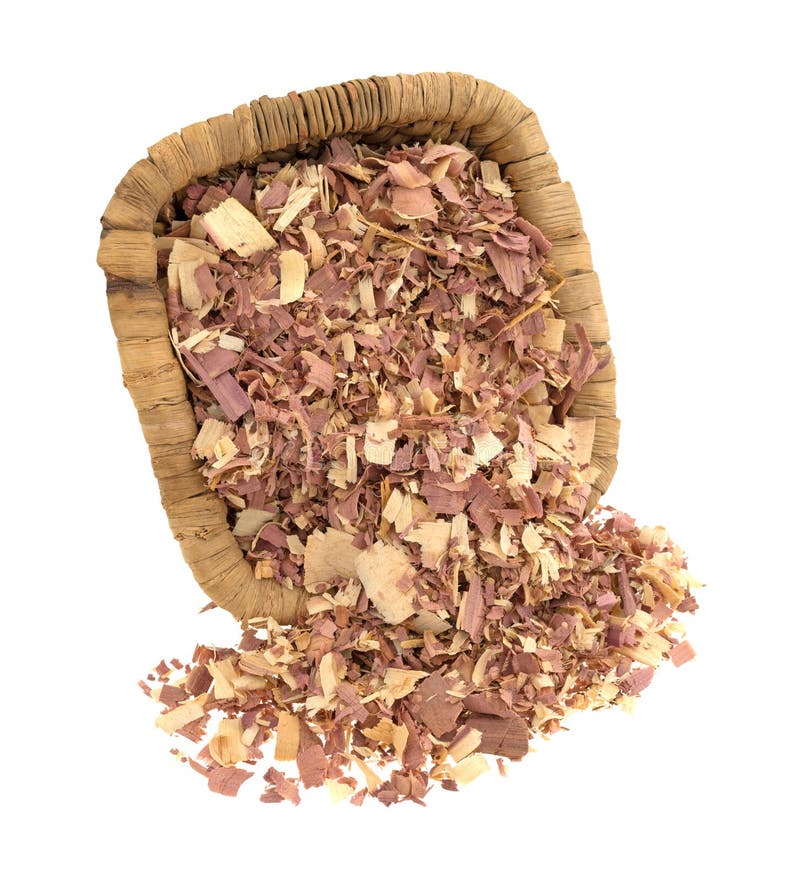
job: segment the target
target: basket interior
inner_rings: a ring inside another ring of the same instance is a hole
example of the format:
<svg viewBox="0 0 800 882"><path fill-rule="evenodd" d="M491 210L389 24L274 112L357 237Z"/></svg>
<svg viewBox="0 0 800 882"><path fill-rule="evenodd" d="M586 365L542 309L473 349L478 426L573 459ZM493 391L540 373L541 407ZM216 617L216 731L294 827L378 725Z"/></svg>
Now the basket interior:
<svg viewBox="0 0 800 882"><path fill-rule="evenodd" d="M572 186L562 181L534 113L508 92L464 74L427 73L357 80L273 99L264 97L225 114L190 126L159 141L122 179L104 214L98 261L106 273L109 311L118 342L124 380L136 406L172 531L199 584L212 599L240 620L270 615L283 624L294 620L303 603L302 591L287 590L271 580L256 579L228 527L226 504L206 486L190 453L197 429L183 373L169 339L164 297L156 284L155 222L162 205L191 181L230 165L254 163L265 155L285 161L333 136L347 136L370 144L387 146L421 140L459 141L486 159L494 159L510 182L520 214L540 228L554 246L547 256L565 280L558 293L559 311L566 322L565 339L575 342L575 324L583 325L599 357L610 354L608 320ZM579 393L568 415L595 418L595 430L591 461L595 474L587 511L595 505L616 471L619 425L616 415L614 357Z"/></svg>

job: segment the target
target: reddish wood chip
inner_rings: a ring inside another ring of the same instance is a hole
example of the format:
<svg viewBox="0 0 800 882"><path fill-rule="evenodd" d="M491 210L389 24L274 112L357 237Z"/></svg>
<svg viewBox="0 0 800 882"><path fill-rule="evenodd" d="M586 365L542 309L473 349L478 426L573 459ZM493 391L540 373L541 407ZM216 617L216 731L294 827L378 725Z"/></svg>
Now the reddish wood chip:
<svg viewBox="0 0 800 882"><path fill-rule="evenodd" d="M461 701L453 698L447 694L447 683L439 673L433 673L421 683L414 693L419 702L413 706L413 713L416 719L424 724L435 737L440 738L455 729L457 720L464 707Z"/></svg>
<svg viewBox="0 0 800 882"><path fill-rule="evenodd" d="M679 667L692 659L696 656L696 652L688 641L683 641L672 648L670 652L670 658L675 666Z"/></svg>
<svg viewBox="0 0 800 882"><path fill-rule="evenodd" d="M300 746L297 758L297 765L303 785L308 788L322 786L325 781L325 774L328 762L322 743L318 736L314 734L306 723L301 720L300 731Z"/></svg>
<svg viewBox="0 0 800 882"><path fill-rule="evenodd" d="M209 772L208 777L208 783L209 789L216 793L226 796L236 796L242 784L247 780L253 776L254 772L249 772L239 768L231 767L233 768L216 768Z"/></svg>
<svg viewBox="0 0 800 882"><path fill-rule="evenodd" d="M521 759L528 751L529 730L525 721L515 715L504 718L471 714L467 721L469 726L481 732L482 737L480 750L486 753L503 756L512 759Z"/></svg>
<svg viewBox="0 0 800 882"><path fill-rule="evenodd" d="M260 798L262 802L271 802L288 801L295 805L299 805L300 799L297 779L290 778L271 766L263 778L267 781L267 788Z"/></svg>

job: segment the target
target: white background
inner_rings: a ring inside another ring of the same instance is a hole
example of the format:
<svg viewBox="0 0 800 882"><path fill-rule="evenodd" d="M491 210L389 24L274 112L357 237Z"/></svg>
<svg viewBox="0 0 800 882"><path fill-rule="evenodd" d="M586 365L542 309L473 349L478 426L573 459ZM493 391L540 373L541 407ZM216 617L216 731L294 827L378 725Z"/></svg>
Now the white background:
<svg viewBox="0 0 800 882"><path fill-rule="evenodd" d="M253 3L19 4L5 16L2 223L3 259L3 607L2 792L7 810L0 872L7 879L326 878L541 879L796 878L798 601L797 498L798 201L797 70L788 3L551 3L546 4L384 3ZM685 668L660 670L632 718L617 710L585 715L502 778L487 775L458 795L434 791L428 808L330 805L324 792L298 807L261 805L255 780L236 801L210 794L203 780L169 756L170 741L152 725L156 709L135 684L162 656L187 658L198 639L226 645L238 629L223 613L195 614L205 601L170 536L132 403L124 390L95 254L102 211L124 171L163 135L266 93L274 96L360 76L456 69L496 82L536 110L564 178L576 187L612 325L623 431L619 471L606 500L646 522L667 524L702 580L701 609L687 624L699 657Z"/></svg>

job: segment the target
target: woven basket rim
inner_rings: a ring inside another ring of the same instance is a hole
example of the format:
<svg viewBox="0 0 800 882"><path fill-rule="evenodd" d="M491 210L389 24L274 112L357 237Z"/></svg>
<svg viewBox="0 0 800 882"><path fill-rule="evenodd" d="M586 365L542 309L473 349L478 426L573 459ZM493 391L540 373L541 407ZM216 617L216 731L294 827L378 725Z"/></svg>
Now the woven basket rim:
<svg viewBox="0 0 800 882"><path fill-rule="evenodd" d="M575 323L583 323L596 350L610 354L608 325L600 287L572 187L561 180L535 113L509 92L465 73L426 73L354 80L275 98L264 97L222 115L190 125L156 143L122 178L103 215L98 262L106 273L108 305L118 343L124 382L134 401L172 531L198 583L213 601L243 621L270 615L280 623L292 623L303 606L303 591L286 589L271 580L257 580L227 524L227 505L206 486L189 452L197 430L182 370L170 342L164 299L156 283L157 272L154 227L161 206L192 180L239 163L252 164L261 154L300 149L340 135L380 144L408 142L421 139L458 140L485 158L496 160L511 182L520 214L541 228L554 245L549 257L566 280L558 293L559 312L566 321L566 339L574 339ZM608 366L585 386L568 412L571 416L594 417L595 432L591 464L598 469L587 511L594 506L616 472L619 424L615 414L615 370L612 356Z"/></svg>

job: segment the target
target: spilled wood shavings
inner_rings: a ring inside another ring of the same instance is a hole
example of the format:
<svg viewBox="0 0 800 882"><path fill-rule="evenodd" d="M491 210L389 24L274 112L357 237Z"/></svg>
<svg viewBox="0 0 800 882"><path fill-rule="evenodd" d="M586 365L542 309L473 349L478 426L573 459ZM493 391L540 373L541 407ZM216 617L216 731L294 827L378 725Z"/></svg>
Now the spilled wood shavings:
<svg viewBox="0 0 800 882"><path fill-rule="evenodd" d="M232 532L257 572L307 596L306 613L293 627L281 628L272 620L250 621L236 650L197 646L191 665L160 665L144 689L166 706L158 727L206 745L190 763L216 792L233 795L270 753L261 801L298 803L303 789L325 787L334 801L423 802L434 783L453 791L491 770L486 755L517 762L526 754L531 736L553 734L571 711L629 703L649 685L657 665L667 657L680 666L694 654L673 616L696 608L684 557L662 528L638 528L629 516L605 508L586 519L595 419L565 416L578 391L603 367L580 324L570 344L552 296L562 281L546 262L550 242L518 213L500 167L457 144L417 144L380 151L337 138L308 158L230 169L190 185L161 215L171 228L157 242L173 343L184 366L199 428L192 452L209 486L228 504Z"/></svg>
<svg viewBox="0 0 800 882"><path fill-rule="evenodd" d="M683 553L661 532L657 539L619 512L603 508L587 520L572 525L572 538L560 540L554 556L569 569L559 581L529 585L526 591L498 582L473 580L458 606L476 605L467 622L455 623L442 605L435 617L438 627L416 629L414 617L389 625L382 609L364 601L364 592L325 591L326 604L289 629L270 620L253 622L236 650L197 646L191 665L162 663L150 677L162 686L141 685L165 707L157 722L164 731L208 744L191 763L219 793L230 793L246 779L219 777L232 768L252 774L258 764L267 764L262 800L299 802L303 788L327 786L333 800L375 798L386 804L408 800L422 803L434 785L456 790L490 770L485 754L516 761L526 756L530 736L554 734L572 711L628 704L650 684L656 666L666 657L681 665L695 654L687 642L679 642L675 613L695 610L694 581L686 570ZM625 565L636 609L627 616L617 574ZM662 595L660 586L670 584L669 597Z"/></svg>

